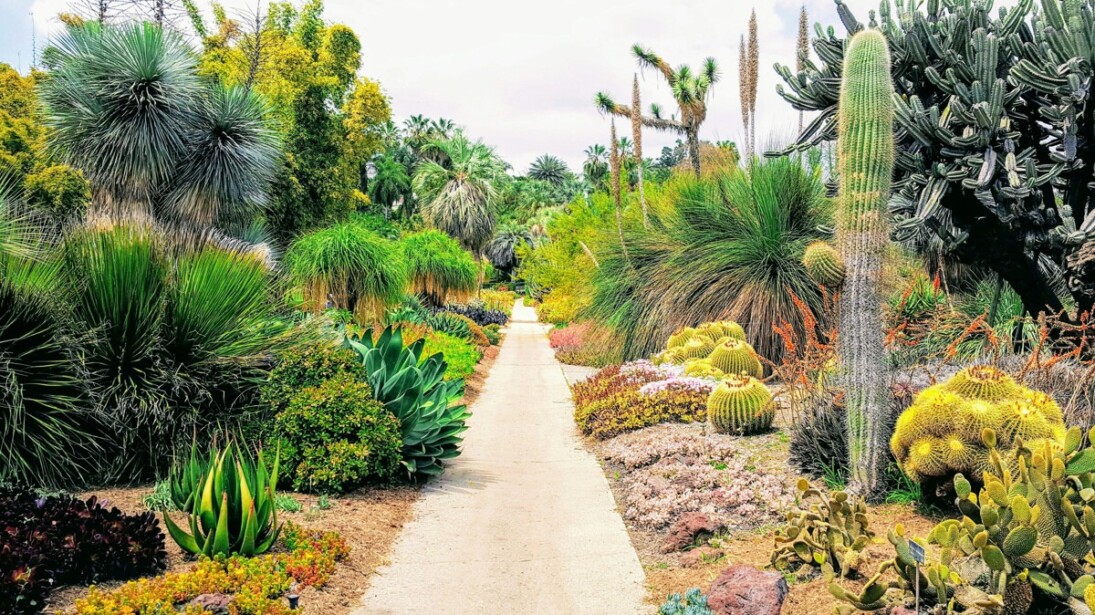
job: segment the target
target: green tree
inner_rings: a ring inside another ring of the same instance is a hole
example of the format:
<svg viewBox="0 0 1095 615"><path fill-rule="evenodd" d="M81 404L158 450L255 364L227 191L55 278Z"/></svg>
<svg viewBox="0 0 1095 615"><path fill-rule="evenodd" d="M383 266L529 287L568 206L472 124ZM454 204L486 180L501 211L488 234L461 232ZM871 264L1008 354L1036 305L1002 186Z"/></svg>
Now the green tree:
<svg viewBox="0 0 1095 615"><path fill-rule="evenodd" d="M376 159L374 163L376 174L369 184L368 191L371 202L383 208L386 218L398 205L400 214L406 217L409 213L407 205L412 197L411 177L407 174L405 166L388 153Z"/></svg>
<svg viewBox="0 0 1095 615"><path fill-rule="evenodd" d="M594 189L604 189L609 172L608 156L608 152L604 146L600 144L595 144L585 149L586 159L583 165L583 173L587 181L591 184Z"/></svg>
<svg viewBox="0 0 1095 615"><path fill-rule="evenodd" d="M547 182L557 186L564 184L571 174L564 161L552 155L545 154L538 157L530 166L528 173L528 177Z"/></svg>

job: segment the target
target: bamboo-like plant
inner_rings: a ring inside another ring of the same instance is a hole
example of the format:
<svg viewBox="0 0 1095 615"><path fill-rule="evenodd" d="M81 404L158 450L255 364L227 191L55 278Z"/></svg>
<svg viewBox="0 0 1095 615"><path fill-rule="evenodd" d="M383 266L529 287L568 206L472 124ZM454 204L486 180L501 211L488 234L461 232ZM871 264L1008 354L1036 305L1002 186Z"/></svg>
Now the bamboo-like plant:
<svg viewBox="0 0 1095 615"><path fill-rule="evenodd" d="M890 401L886 375L887 358L884 347L880 289L882 271L888 237L888 215L887 204L894 164L893 109L893 87L890 71L890 52L884 35L876 30L865 30L852 37L846 54L841 89L838 147L840 182L836 240L845 262L846 276L840 300L839 330L848 426L849 458L853 488L865 496L875 496L883 468L885 447L888 440L885 423Z"/></svg>

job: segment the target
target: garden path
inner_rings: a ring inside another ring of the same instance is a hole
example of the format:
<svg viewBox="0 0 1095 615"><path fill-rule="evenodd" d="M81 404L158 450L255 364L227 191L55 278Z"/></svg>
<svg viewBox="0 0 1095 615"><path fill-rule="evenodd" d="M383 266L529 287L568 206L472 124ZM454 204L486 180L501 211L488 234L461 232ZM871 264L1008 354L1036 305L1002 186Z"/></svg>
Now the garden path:
<svg viewBox="0 0 1095 615"><path fill-rule="evenodd" d="M643 613L644 575L597 459L582 446L574 427L569 388L533 309L518 302L499 354L479 399L473 406L462 454L448 466L442 478L431 483L416 505L414 520L405 526L391 556L391 564L378 571L356 615L453 615L495 613L622 615Z"/></svg>

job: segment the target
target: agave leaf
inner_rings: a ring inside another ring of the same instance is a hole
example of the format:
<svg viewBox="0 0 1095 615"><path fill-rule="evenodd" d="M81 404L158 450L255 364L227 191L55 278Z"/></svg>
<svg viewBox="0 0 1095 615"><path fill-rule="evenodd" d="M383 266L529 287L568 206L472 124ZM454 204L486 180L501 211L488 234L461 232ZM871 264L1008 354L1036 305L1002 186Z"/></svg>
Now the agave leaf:
<svg viewBox="0 0 1095 615"><path fill-rule="evenodd" d="M195 555L201 552L201 547L198 543L194 535L189 534L179 527L176 524L166 513L162 514L164 523L167 528L169 533L179 546L185 551Z"/></svg>

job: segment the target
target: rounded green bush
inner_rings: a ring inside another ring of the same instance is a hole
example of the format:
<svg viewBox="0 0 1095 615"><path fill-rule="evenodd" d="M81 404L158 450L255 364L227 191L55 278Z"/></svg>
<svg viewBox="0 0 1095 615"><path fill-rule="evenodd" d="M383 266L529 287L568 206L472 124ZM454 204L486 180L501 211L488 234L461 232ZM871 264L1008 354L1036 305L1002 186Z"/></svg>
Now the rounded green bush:
<svg viewBox="0 0 1095 615"><path fill-rule="evenodd" d="M321 342L297 347L280 354L276 365L271 371L267 380L260 389L261 401L275 412L281 412L299 392L302 388L319 386L328 380L347 373L361 381L366 381L367 372L359 356L351 350L334 344Z"/></svg>
<svg viewBox="0 0 1095 615"><path fill-rule="evenodd" d="M345 372L317 386L303 388L276 418L276 431L281 443L282 462L292 478L295 490L342 493L370 483L384 482L394 479L401 467L403 443L400 422L375 400L368 384Z"/></svg>
<svg viewBox="0 0 1095 615"><path fill-rule="evenodd" d="M443 377L446 381L468 378L473 372L476 365L482 358L482 354L471 342L441 331L433 331L426 336L422 356L427 357L436 354L441 354L447 364L447 368Z"/></svg>
<svg viewBox="0 0 1095 615"><path fill-rule="evenodd" d="M406 236L401 240L400 245L407 263L412 292L423 297L433 306L440 307L449 302L466 301L478 286L478 270L474 259L470 253L462 248L456 240L437 230L426 230Z"/></svg>

